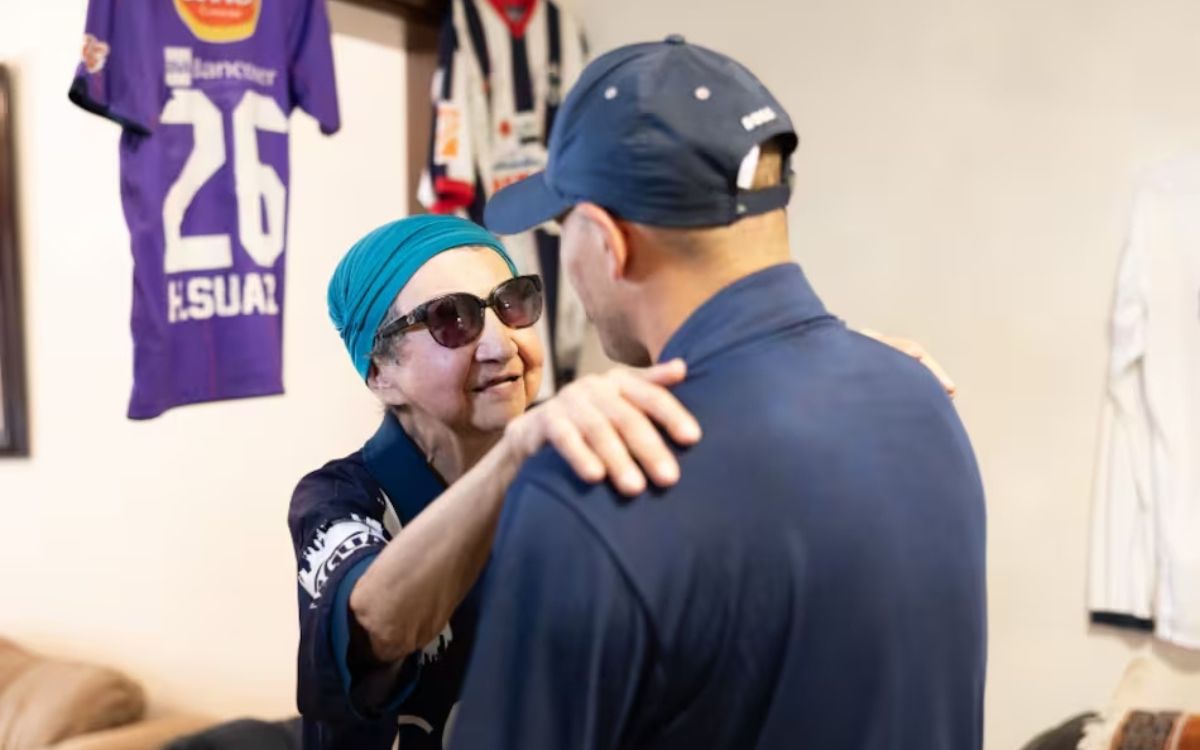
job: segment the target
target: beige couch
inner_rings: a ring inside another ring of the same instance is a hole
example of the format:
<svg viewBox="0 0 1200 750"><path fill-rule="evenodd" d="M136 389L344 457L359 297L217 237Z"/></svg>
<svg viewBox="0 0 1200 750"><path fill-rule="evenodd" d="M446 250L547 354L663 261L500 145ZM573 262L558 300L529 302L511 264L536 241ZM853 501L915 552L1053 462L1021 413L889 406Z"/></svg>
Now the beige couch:
<svg viewBox="0 0 1200 750"><path fill-rule="evenodd" d="M211 719L195 716L178 716L144 721L145 698L141 687L119 672L105 667L48 658L34 654L0 637L0 750L28 750L47 748L58 750L147 750L159 748L172 740L215 724Z"/></svg>

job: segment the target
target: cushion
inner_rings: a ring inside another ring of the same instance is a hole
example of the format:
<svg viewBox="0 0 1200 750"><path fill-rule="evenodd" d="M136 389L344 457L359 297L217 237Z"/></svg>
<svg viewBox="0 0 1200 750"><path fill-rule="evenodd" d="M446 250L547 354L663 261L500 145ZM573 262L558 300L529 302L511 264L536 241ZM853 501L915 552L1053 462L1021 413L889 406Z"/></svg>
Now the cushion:
<svg viewBox="0 0 1200 750"><path fill-rule="evenodd" d="M139 686L115 670L97 666L43 658L24 651L9 642L0 644L0 747L9 750L46 747L64 739L88 732L124 725L141 717L145 708L144 694Z"/></svg>
<svg viewBox="0 0 1200 750"><path fill-rule="evenodd" d="M1170 667L1165 661L1138 655L1128 666L1108 706L1097 721L1088 724L1084 738L1079 745L1079 750L1107 750L1137 746L1157 749L1159 739L1180 750L1193 750L1200 747L1188 744L1198 742L1200 733L1200 673L1186 672Z"/></svg>
<svg viewBox="0 0 1200 750"><path fill-rule="evenodd" d="M38 658L9 640L0 638L0 692L34 661Z"/></svg>

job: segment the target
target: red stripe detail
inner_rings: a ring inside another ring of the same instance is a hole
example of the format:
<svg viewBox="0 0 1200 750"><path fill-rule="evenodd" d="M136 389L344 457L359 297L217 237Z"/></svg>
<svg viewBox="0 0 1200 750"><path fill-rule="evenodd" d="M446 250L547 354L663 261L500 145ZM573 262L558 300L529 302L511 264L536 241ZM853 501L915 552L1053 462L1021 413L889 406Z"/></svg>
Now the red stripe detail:
<svg viewBox="0 0 1200 750"><path fill-rule="evenodd" d="M434 182L435 194L437 199L430 209L431 213L448 214L469 207L475 200L475 189L468 183L444 177L437 177Z"/></svg>

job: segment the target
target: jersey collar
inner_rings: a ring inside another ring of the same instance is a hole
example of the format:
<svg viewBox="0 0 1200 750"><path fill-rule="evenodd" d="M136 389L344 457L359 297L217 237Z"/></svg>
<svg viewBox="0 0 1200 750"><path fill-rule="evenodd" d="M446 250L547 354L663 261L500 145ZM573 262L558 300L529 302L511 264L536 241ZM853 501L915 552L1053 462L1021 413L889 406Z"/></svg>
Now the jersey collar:
<svg viewBox="0 0 1200 750"><path fill-rule="evenodd" d="M522 38L536 11L541 0L531 0L527 5L522 15L518 18L514 19L509 13L504 0L488 0L488 4L493 8L509 29L511 34L518 39Z"/></svg>
<svg viewBox="0 0 1200 750"><path fill-rule="evenodd" d="M445 490L446 484L427 462L424 456L391 412L387 411L376 433L363 446L363 457L367 470L388 495L402 522L406 525L431 502Z"/></svg>

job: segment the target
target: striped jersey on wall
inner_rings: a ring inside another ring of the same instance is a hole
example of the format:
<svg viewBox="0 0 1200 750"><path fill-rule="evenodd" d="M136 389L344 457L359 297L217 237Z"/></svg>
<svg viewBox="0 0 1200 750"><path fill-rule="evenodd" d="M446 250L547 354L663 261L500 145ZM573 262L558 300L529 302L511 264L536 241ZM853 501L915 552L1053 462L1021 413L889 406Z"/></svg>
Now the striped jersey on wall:
<svg viewBox="0 0 1200 750"><path fill-rule="evenodd" d="M433 125L427 166L420 185L419 200L433 213L459 213L481 223L485 201L499 189L546 167L546 144L559 104L585 65L586 44L578 24L569 12L552 0L454 0L440 36L438 68L433 81ZM558 380L570 379L577 361L586 321L579 298L560 275L557 242L552 226L504 239L521 273L540 273L546 281L548 314L541 324L543 339L549 342ZM552 392L553 385L547 377L541 396Z"/></svg>

